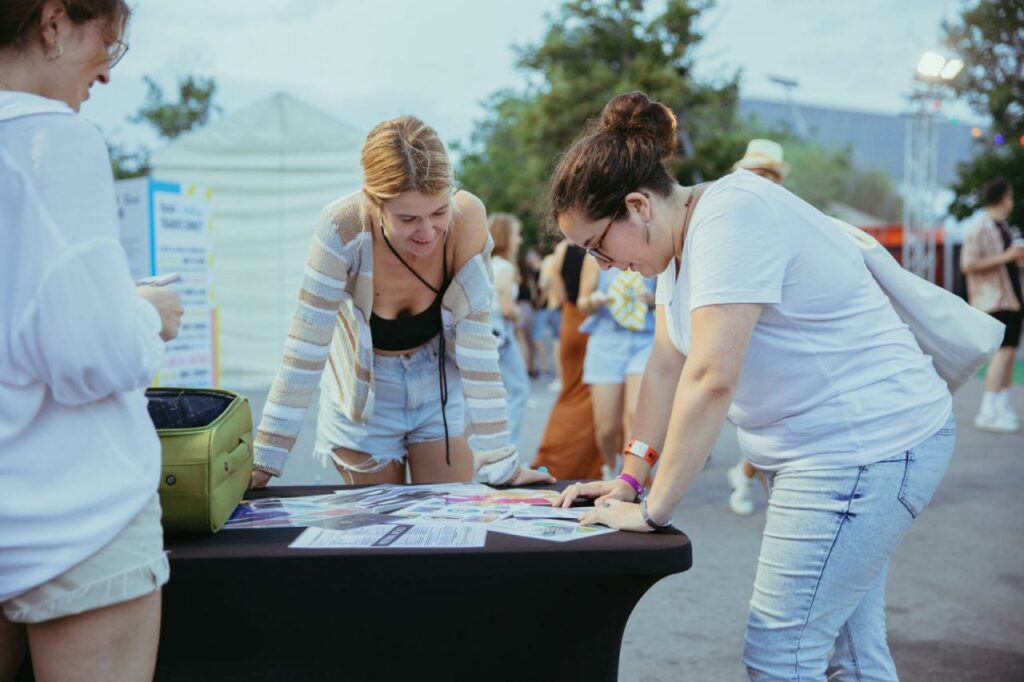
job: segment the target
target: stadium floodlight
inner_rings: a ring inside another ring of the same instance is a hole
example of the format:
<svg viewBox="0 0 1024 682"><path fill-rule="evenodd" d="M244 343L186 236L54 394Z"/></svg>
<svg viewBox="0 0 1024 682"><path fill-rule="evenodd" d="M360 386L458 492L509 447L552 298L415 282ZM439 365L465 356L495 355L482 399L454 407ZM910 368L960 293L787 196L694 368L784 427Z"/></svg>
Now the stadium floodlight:
<svg viewBox="0 0 1024 682"><path fill-rule="evenodd" d="M953 80L961 72L964 67L964 63L961 59L954 58L947 60L940 74L940 78L946 81Z"/></svg>
<svg viewBox="0 0 1024 682"><path fill-rule="evenodd" d="M947 83L955 78L964 69L964 63L961 59L955 58L948 59L939 53L933 52L926 52L920 58L915 75L920 80L931 83Z"/></svg>
<svg viewBox="0 0 1024 682"><path fill-rule="evenodd" d="M946 61L942 55L932 52L925 52L920 59L917 68L917 74L924 79L931 79L939 77Z"/></svg>

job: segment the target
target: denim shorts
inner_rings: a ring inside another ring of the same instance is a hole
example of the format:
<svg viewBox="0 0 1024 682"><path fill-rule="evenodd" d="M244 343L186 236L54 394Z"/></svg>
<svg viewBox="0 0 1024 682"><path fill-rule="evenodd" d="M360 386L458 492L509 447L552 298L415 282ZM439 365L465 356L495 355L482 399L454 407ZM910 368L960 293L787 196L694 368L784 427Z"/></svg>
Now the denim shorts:
<svg viewBox="0 0 1024 682"><path fill-rule="evenodd" d="M39 623L129 601L159 590L169 579L169 565L163 546L163 530L161 524L161 509L158 495L154 494L142 509L117 536L91 556L58 576L2 604L3 613L9 621L20 623Z"/></svg>
<svg viewBox="0 0 1024 682"><path fill-rule="evenodd" d="M322 455L340 447L369 454L373 459L360 467L346 464L332 453L331 457L336 464L356 473L374 473L406 458L408 445L444 439L445 431L442 415L438 360L438 338L405 355L374 355L374 378L375 398L373 412L365 424L354 422L343 415L332 390L322 385L317 430L317 452ZM458 371L450 357L445 359L448 395L446 413L449 438L459 436L464 433L464 399Z"/></svg>
<svg viewBox="0 0 1024 682"><path fill-rule="evenodd" d="M583 382L589 385L617 384L624 383L626 376L643 374L653 347L654 334L646 332L635 332L624 329L606 329L590 335L588 342L584 363Z"/></svg>

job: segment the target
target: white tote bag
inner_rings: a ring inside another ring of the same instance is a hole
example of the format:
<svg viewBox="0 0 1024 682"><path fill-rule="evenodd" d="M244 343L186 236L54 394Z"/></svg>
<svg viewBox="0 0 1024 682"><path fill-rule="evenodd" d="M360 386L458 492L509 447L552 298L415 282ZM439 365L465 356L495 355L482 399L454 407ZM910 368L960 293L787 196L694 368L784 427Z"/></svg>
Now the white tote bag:
<svg viewBox="0 0 1024 682"><path fill-rule="evenodd" d="M956 295L905 270L875 238L863 231L840 220L832 219L860 248L868 269L890 300L899 317L908 325L924 353L930 356L938 373L946 382L952 394L984 365L1000 347L1006 326L989 315L973 307Z"/></svg>

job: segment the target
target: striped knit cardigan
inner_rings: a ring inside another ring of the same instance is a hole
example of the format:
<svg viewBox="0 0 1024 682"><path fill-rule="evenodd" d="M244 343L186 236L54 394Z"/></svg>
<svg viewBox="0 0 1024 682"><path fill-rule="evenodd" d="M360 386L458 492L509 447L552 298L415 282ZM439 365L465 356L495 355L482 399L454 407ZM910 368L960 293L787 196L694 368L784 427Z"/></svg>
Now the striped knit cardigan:
<svg viewBox="0 0 1024 682"><path fill-rule="evenodd" d="M255 442L255 467L279 476L297 438L309 405L326 367L328 373L321 389L334 391L345 417L364 424L372 418L374 406L373 343L368 322L373 304L373 245L371 229L363 224L360 214L361 193L356 193L325 206L315 232L301 290L285 344L283 359L266 401ZM459 372L466 404L469 439L479 476L488 483L507 483L518 471L517 453L509 438L505 392L498 364L497 342L491 331L490 319L493 285L489 259L493 243L489 237L482 251L462 265L442 298L442 331ZM333 453L318 451L314 454L326 463Z"/></svg>

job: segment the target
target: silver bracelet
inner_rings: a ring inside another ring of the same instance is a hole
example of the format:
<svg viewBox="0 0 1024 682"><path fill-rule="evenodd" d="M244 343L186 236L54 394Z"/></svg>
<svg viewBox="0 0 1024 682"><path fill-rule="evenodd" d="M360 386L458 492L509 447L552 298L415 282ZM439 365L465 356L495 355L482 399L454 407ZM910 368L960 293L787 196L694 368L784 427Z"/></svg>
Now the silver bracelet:
<svg viewBox="0 0 1024 682"><path fill-rule="evenodd" d="M651 529L656 530L667 528L672 525L672 520L664 524L659 524L653 520L649 514L647 506L648 499L644 498L640 504L640 512L642 517L645 522Z"/></svg>

